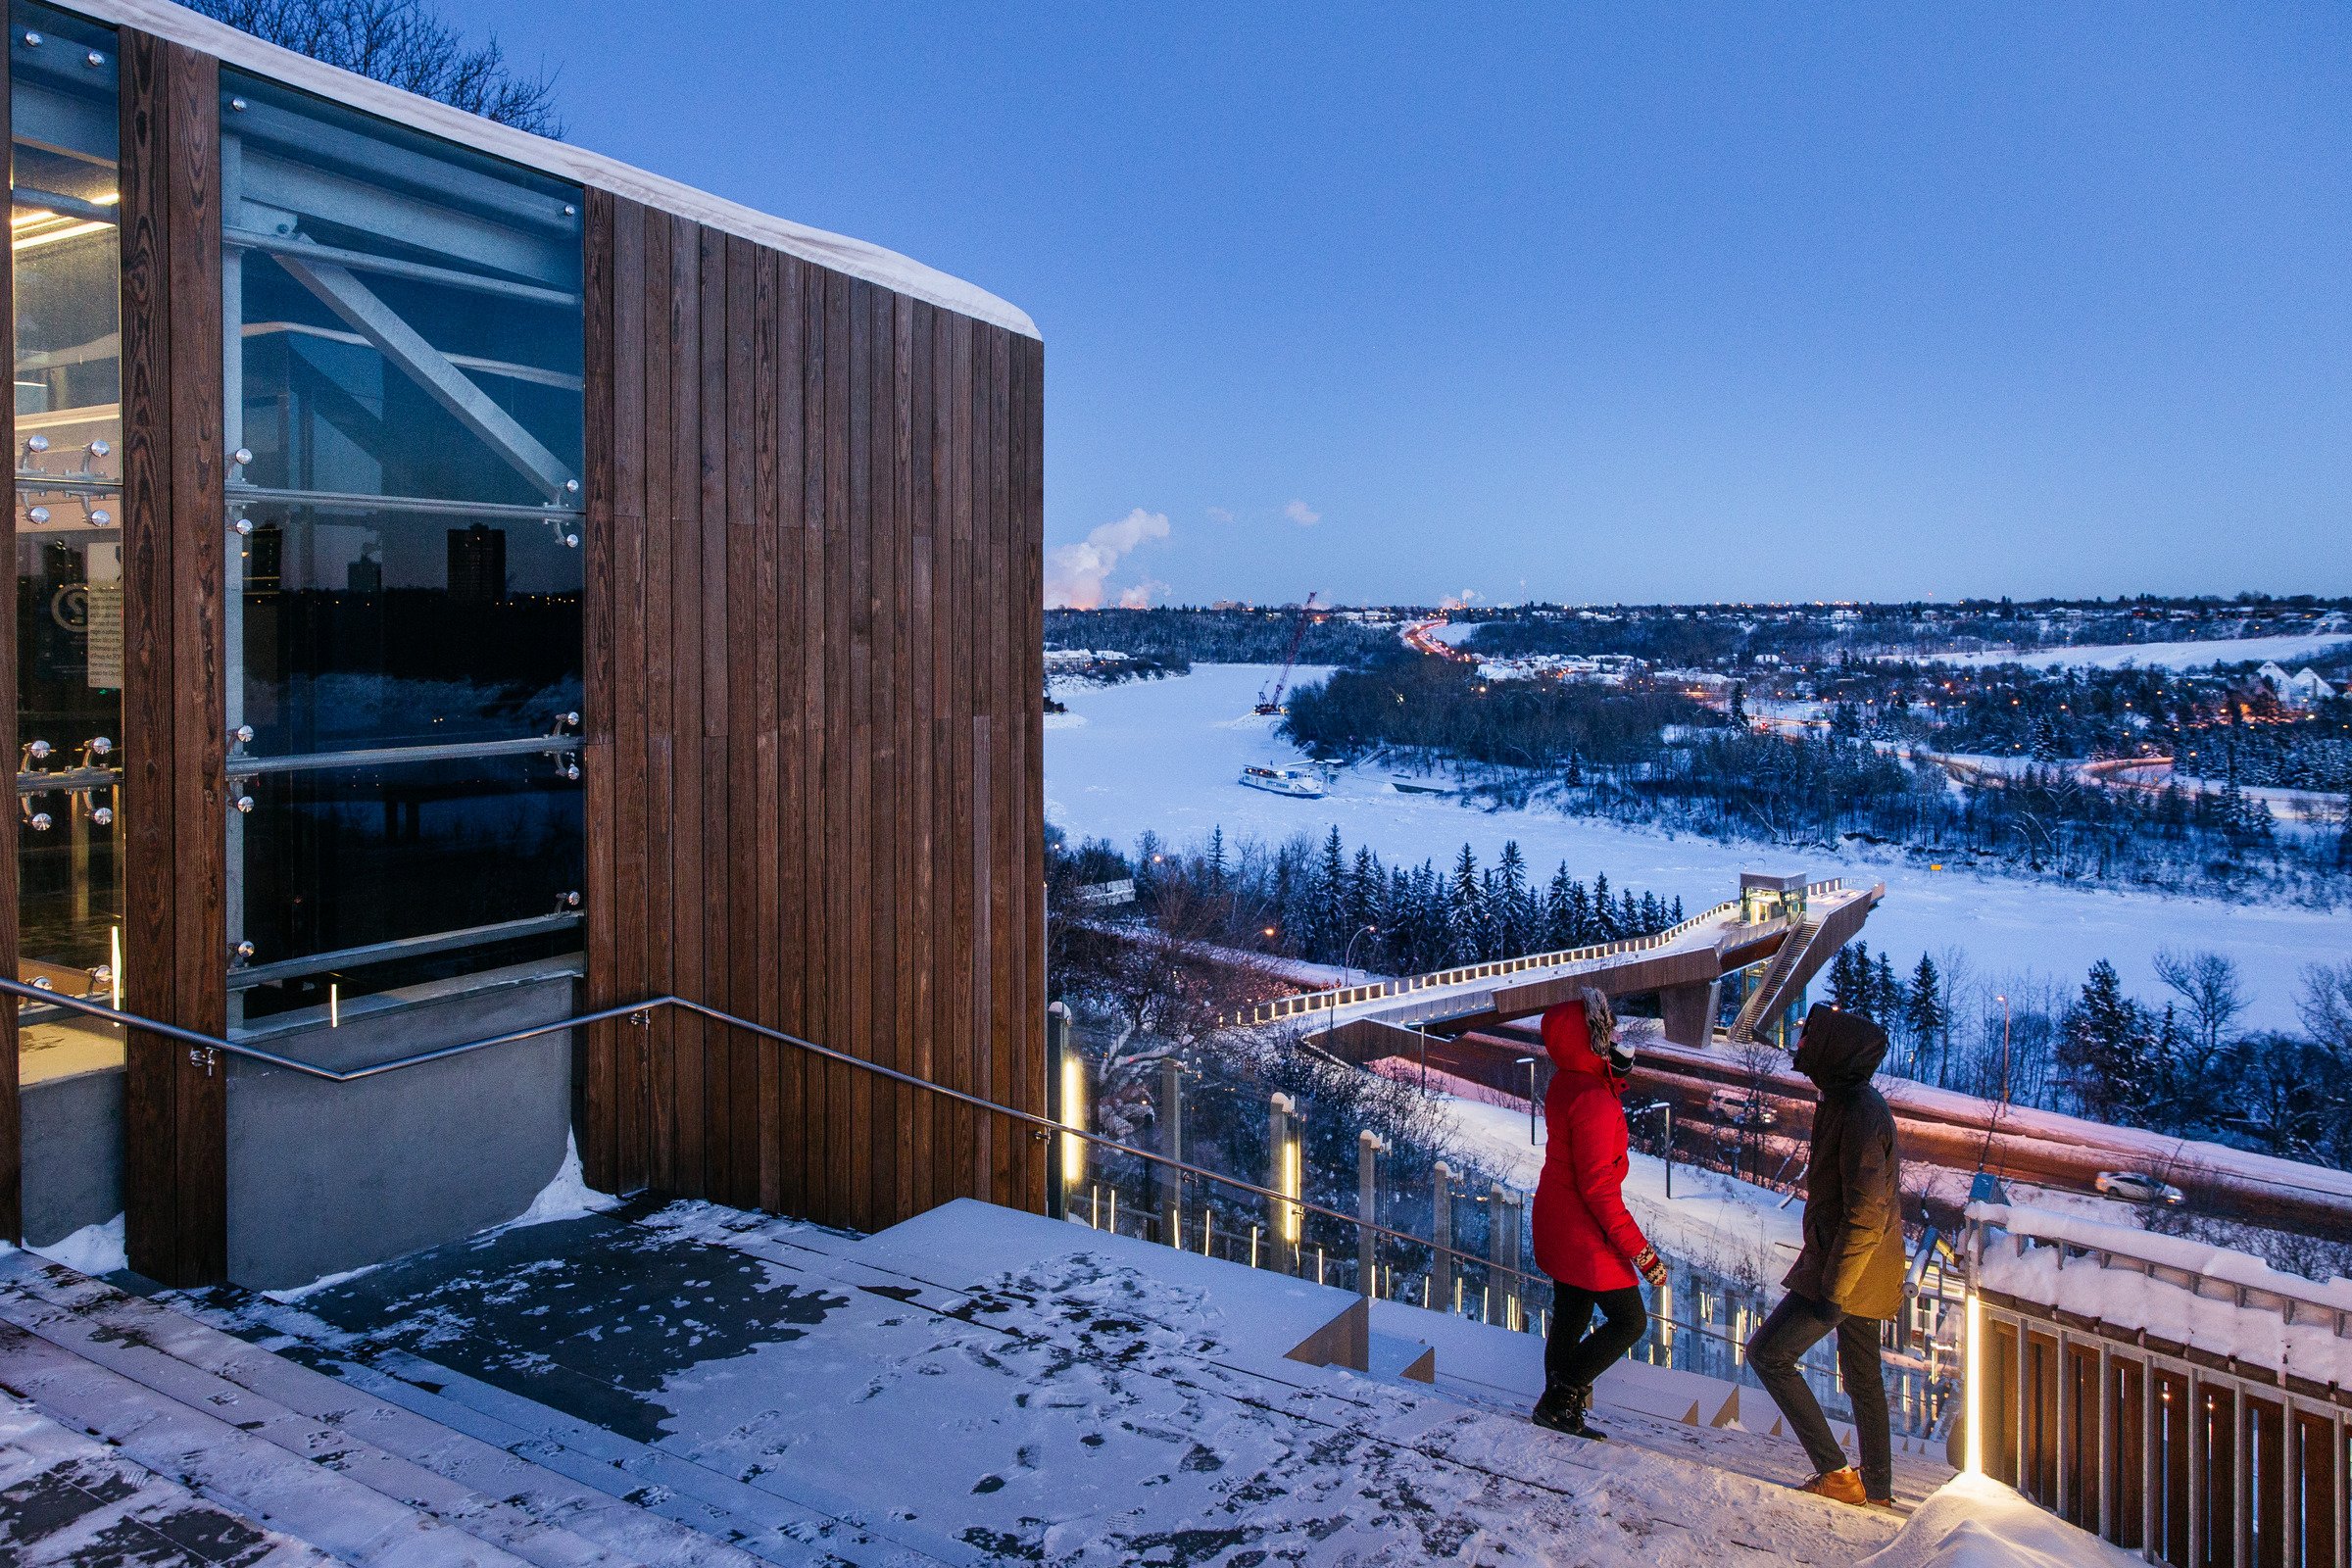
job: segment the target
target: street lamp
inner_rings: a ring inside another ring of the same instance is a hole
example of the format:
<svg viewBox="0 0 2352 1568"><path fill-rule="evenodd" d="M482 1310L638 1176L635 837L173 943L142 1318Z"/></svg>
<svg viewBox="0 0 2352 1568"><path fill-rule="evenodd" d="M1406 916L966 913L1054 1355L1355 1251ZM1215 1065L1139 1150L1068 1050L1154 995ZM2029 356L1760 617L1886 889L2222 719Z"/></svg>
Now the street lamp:
<svg viewBox="0 0 2352 1568"><path fill-rule="evenodd" d="M1344 952L1342 979L1340 986L1333 990L1331 1008L1333 1015L1331 1028L1336 1032L1341 993L1346 989L1352 962L1352 954L1355 943L1364 935L1378 932L1375 925L1367 923L1352 934Z"/></svg>

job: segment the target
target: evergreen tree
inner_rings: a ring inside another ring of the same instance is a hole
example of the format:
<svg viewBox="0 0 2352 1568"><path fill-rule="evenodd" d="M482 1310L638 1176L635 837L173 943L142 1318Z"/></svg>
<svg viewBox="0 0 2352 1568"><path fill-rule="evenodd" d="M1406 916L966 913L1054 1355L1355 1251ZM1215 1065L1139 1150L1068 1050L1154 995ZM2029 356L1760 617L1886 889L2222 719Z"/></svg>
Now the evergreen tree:
<svg viewBox="0 0 2352 1568"><path fill-rule="evenodd" d="M1455 863L1446 914L1450 965L1483 961L1487 925L1483 883L1473 849L1465 842Z"/></svg>
<svg viewBox="0 0 2352 1568"><path fill-rule="evenodd" d="M1348 889L1347 865L1341 832L1336 824L1330 826L1313 878L1311 949L1322 961L1337 961L1349 933L1347 908Z"/></svg>
<svg viewBox="0 0 2352 1568"><path fill-rule="evenodd" d="M2085 1112L2097 1119L2141 1125L2149 1105L2156 1030L2143 1006L2122 993L2119 976L2112 963L2103 958L2093 963L2077 1002L2071 1004L2062 1021L2058 1046L2061 1065L2068 1070L2075 1097Z"/></svg>
<svg viewBox="0 0 2352 1568"><path fill-rule="evenodd" d="M1574 885L1564 860L1558 867L1547 888L1544 906L1544 951L1560 951L1576 945L1574 918L1571 907L1571 889Z"/></svg>
<svg viewBox="0 0 2352 1568"><path fill-rule="evenodd" d="M1621 934L1616 928L1615 911L1611 902L1610 889L1605 873L1597 873L1594 879L1592 896L1592 942L1603 942L1613 940Z"/></svg>
<svg viewBox="0 0 2352 1568"><path fill-rule="evenodd" d="M1595 940L1595 926L1591 896L1581 879L1571 879L1567 894L1562 946L1569 948L1587 946ZM1563 863L1562 874L1567 870Z"/></svg>
<svg viewBox="0 0 2352 1568"><path fill-rule="evenodd" d="M1498 858L1490 909L1496 959L1511 957L1536 950L1533 910L1524 858L1516 841L1506 841Z"/></svg>
<svg viewBox="0 0 2352 1568"><path fill-rule="evenodd" d="M1379 932L1385 929L1385 911L1381 906L1387 879L1380 861L1367 845L1356 852L1348 879L1345 920L1348 940L1353 941L1366 925L1375 927L1374 934L1363 937L1359 945L1359 954L1377 950Z"/></svg>
<svg viewBox="0 0 2352 1568"><path fill-rule="evenodd" d="M1893 970L1889 956L1883 949L1877 956L1871 980L1871 1016L1890 1033L1903 1017L1906 1002L1904 986Z"/></svg>
<svg viewBox="0 0 2352 1568"><path fill-rule="evenodd" d="M1749 719L1744 698L1744 681L1735 681L1731 688L1728 716L1734 724L1745 727Z"/></svg>
<svg viewBox="0 0 2352 1568"><path fill-rule="evenodd" d="M1631 889L1621 893L1618 926L1620 936L1629 937L1642 934L1642 928L1640 906Z"/></svg>
<svg viewBox="0 0 2352 1568"><path fill-rule="evenodd" d="M1912 1074L1917 1077L1920 1062L1929 1052L1936 1052L1940 1060L1948 1028L1948 1011L1941 993L1939 973L1931 956L1923 952L1910 983L1904 1013L1904 1023L1912 1044Z"/></svg>
<svg viewBox="0 0 2352 1568"><path fill-rule="evenodd" d="M1205 858L1205 867L1207 886L1212 895L1220 895L1225 891L1228 869L1225 846L1221 825L1213 827Z"/></svg>
<svg viewBox="0 0 2352 1568"><path fill-rule="evenodd" d="M1867 1015L1869 1008L1869 969L1866 944L1854 943L1839 950L1831 966L1832 1006L1842 1012Z"/></svg>

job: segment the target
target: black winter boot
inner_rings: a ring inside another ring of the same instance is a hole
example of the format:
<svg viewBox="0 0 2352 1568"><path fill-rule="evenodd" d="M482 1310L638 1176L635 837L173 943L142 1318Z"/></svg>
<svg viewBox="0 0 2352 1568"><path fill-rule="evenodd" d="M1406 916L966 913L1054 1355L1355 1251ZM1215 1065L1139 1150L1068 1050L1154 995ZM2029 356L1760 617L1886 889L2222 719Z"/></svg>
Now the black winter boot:
<svg viewBox="0 0 2352 1568"><path fill-rule="evenodd" d="M1591 1387L1574 1388L1561 1385L1549 1386L1533 1410L1532 1419L1536 1424L1560 1433L1592 1441L1605 1441L1607 1434L1586 1421L1592 1395Z"/></svg>

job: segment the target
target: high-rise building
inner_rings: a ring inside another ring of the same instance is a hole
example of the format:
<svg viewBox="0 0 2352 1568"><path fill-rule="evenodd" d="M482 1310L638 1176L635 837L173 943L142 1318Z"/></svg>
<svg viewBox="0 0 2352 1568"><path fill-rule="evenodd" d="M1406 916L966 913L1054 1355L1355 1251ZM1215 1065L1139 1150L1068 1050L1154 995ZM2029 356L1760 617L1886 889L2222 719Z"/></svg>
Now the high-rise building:
<svg viewBox="0 0 2352 1568"><path fill-rule="evenodd" d="M449 598L456 603L477 605L500 603L506 598L506 533L478 522L464 529L450 529L447 536L447 565Z"/></svg>

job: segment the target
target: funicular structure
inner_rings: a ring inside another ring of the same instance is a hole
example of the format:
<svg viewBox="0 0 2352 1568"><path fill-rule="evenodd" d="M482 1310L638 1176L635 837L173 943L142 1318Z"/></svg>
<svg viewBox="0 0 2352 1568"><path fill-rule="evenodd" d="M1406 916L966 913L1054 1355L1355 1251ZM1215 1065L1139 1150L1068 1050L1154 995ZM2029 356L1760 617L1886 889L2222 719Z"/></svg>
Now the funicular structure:
<svg viewBox="0 0 2352 1568"><path fill-rule="evenodd" d="M1043 1108L1039 689L1041 343L1022 312L931 269L319 66L159 0L12 6L5 101L11 118L16 593L5 637L21 761L0 916L27 1001L0 1032L0 1230L44 1245L120 1221L131 1265L161 1282L290 1283L476 1230L520 1211L576 1144L597 1186L705 1196L874 1228L959 1194L1037 1206L1045 1175L1034 1142L673 1008L634 1033L615 1021L341 1084L253 1054L342 1071L669 993L1016 1107ZM46 999L89 1000L190 1033L173 1039L78 1013Z"/></svg>

